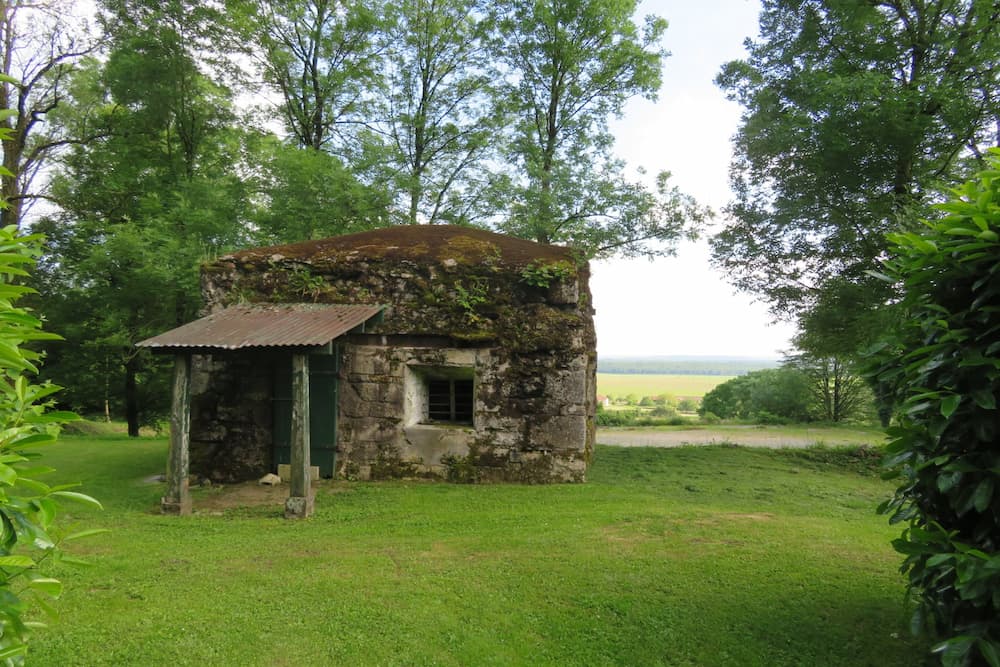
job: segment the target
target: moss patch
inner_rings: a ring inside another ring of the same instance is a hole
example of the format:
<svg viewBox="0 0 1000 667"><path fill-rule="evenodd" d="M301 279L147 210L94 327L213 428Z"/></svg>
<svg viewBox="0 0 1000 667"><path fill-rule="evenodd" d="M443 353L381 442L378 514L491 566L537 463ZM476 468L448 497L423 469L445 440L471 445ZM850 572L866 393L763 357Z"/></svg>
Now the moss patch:
<svg viewBox="0 0 1000 667"><path fill-rule="evenodd" d="M560 261L574 261L569 248L536 243L479 229L452 225L401 225L325 239L246 250L230 256L242 262L261 260L278 256L290 259L312 261L323 258L344 259L353 252L375 259L440 261L448 258L470 262L478 262L493 258L499 263L522 268L537 260Z"/></svg>

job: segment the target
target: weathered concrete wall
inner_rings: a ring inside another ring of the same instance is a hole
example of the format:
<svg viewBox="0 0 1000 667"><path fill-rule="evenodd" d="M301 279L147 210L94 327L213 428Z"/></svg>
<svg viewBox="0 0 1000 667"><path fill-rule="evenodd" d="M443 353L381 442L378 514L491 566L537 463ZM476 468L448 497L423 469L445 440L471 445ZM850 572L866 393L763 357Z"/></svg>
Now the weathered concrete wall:
<svg viewBox="0 0 1000 667"><path fill-rule="evenodd" d="M239 302L369 303L386 305L383 320L363 334L343 339L336 475L362 479L429 475L459 481L582 481L593 450L594 434L596 351L586 264L576 264L567 250L456 226L394 228L307 243L252 250L220 258L203 269L203 292L209 312ZM270 426L269 386L251 383L255 402L268 405L233 407L220 398L196 397L196 402L220 406L193 416L193 429L202 434L191 445L208 451L192 459L217 464L229 450L237 461L269 460L261 450ZM420 402L419 384L428 369L467 368L476 383L473 425L427 424ZM199 387L206 393L220 395L247 369L245 361L239 370L215 359L211 370L219 376Z"/></svg>
<svg viewBox="0 0 1000 667"><path fill-rule="evenodd" d="M272 469L271 423L272 419L270 357L259 354L244 354L195 355L192 360L190 469L196 475L216 481L231 482L257 478Z"/></svg>
<svg viewBox="0 0 1000 667"><path fill-rule="evenodd" d="M526 406L515 398L520 392L507 375L511 365L498 349L428 348L347 343L343 356L344 382L341 389L338 461L338 476L363 479L408 476L432 476L458 481L583 481L590 454L587 435L587 366L581 362L575 370L553 370L551 374L540 372L544 385L528 390L535 393L530 413L523 412ZM426 423L421 387L427 376L448 368L472 369L475 386L474 416L471 426ZM535 359L542 365L549 360Z"/></svg>

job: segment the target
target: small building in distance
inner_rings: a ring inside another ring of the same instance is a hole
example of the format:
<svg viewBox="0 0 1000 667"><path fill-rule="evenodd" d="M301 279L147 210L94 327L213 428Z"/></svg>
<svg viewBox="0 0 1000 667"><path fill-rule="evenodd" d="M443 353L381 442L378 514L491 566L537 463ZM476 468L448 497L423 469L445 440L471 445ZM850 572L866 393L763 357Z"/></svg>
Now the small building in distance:
<svg viewBox="0 0 1000 667"><path fill-rule="evenodd" d="M292 355L308 355L309 457L319 476L352 479L428 477L459 481L584 482L594 443L596 349L587 263L577 261L569 250L455 225L393 227L315 241L247 250L223 256L202 268L206 318L141 343L154 350L190 353L190 470L202 477L225 482L254 479L289 462L293 426Z"/></svg>

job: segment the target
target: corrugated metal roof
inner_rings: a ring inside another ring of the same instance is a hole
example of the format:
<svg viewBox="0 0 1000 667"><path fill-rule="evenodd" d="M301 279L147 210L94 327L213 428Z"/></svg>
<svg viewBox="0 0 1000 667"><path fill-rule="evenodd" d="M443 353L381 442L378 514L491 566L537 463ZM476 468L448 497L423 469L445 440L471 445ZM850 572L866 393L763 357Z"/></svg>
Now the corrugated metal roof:
<svg viewBox="0 0 1000 667"><path fill-rule="evenodd" d="M362 305L289 304L256 304L230 307L138 343L137 346L154 349L199 348L222 350L235 350L249 348L315 346L324 345L375 316L382 310L382 306Z"/></svg>

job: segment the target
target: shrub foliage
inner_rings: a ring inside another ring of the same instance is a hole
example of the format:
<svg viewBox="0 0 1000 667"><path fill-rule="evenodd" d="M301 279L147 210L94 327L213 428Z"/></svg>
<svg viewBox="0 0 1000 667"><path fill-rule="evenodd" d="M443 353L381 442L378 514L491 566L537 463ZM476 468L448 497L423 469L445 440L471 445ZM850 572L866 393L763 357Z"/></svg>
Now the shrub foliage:
<svg viewBox="0 0 1000 667"><path fill-rule="evenodd" d="M31 628L41 624L24 619L31 605L40 608L50 617L56 617L49 601L60 596L62 583L42 573L38 566L46 559L57 559L68 564L81 563L60 551L58 544L98 533L98 529L82 530L58 539L53 530L60 501L69 500L99 507L99 503L89 496L71 490L76 484L52 486L38 480L38 476L54 471L39 463L38 448L53 442L62 423L77 417L73 414L49 410L49 397L60 388L50 384L34 384L28 378L37 373L39 355L24 345L33 341L50 340L59 336L41 331L41 321L28 310L14 305L17 299L32 290L15 282L28 275L25 269L40 252L41 237L34 235L22 236L13 225L0 229L0 665L23 664Z"/></svg>
<svg viewBox="0 0 1000 667"><path fill-rule="evenodd" d="M891 340L875 351L873 374L888 390L897 408L896 425L890 428L887 465L902 480L893 497L879 508L890 516L889 522L907 526L893 546L906 557L901 567L919 601L913 629L945 638L935 648L945 665L1000 665L1000 448L1000 413L996 407L1000 387L1000 152L992 153L989 169L954 193L950 201L941 205L942 219L926 222L923 231L891 234L892 252L884 278L903 286L904 323Z"/></svg>
<svg viewBox="0 0 1000 667"><path fill-rule="evenodd" d="M754 371L720 384L704 396L699 411L703 416L710 413L724 419L744 419L767 423L803 422L810 421L810 395L807 376L799 370L790 368L779 368Z"/></svg>

